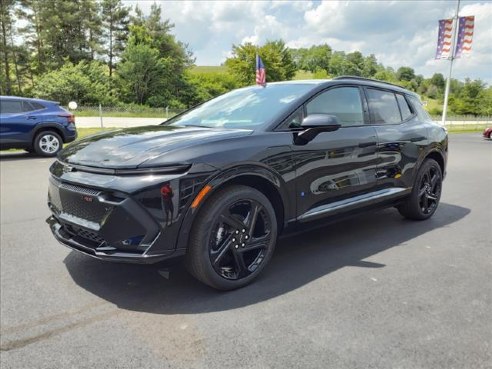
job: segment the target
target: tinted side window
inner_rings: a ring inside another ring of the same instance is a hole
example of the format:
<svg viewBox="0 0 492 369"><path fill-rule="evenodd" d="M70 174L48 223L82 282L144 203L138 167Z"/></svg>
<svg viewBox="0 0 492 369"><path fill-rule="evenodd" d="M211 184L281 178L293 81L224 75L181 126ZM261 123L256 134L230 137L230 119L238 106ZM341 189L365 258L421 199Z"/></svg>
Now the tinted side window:
<svg viewBox="0 0 492 369"><path fill-rule="evenodd" d="M368 100L371 119L373 124L396 124L401 122L401 117L395 94L391 92L373 89L368 89Z"/></svg>
<svg viewBox="0 0 492 369"><path fill-rule="evenodd" d="M396 95L400 109L401 115L402 115L402 119L405 120L411 117L412 115L412 113L404 96L399 94L396 94Z"/></svg>
<svg viewBox="0 0 492 369"><path fill-rule="evenodd" d="M23 101L22 102L22 110L23 112L27 112L35 110L31 105L29 102Z"/></svg>
<svg viewBox="0 0 492 369"><path fill-rule="evenodd" d="M4 114L13 113L20 113L23 111L21 101L10 100L3 100L1 101L0 102L0 113Z"/></svg>
<svg viewBox="0 0 492 369"><path fill-rule="evenodd" d="M341 87L339 88L334 88L322 93L309 102L306 106L307 115L314 114L327 114L336 116L343 126L359 125L364 124L362 106L359 89L358 87Z"/></svg>
<svg viewBox="0 0 492 369"><path fill-rule="evenodd" d="M421 102L416 98L412 96L409 97L411 103L415 110L420 121L432 121L432 119L424 109Z"/></svg>
<svg viewBox="0 0 492 369"><path fill-rule="evenodd" d="M40 110L45 108L46 107L36 102L31 102L29 103L33 106L34 110Z"/></svg>

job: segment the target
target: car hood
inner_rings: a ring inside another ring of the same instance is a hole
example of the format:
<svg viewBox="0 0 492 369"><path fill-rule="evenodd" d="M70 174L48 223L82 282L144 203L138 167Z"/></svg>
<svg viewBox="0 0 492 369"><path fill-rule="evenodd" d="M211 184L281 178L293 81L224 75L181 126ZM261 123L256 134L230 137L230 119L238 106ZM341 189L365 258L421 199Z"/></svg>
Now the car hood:
<svg viewBox="0 0 492 369"><path fill-rule="evenodd" d="M172 152L194 148L197 146L214 142L249 135L253 131L241 129L223 129L195 127L164 126L159 125L116 130L87 137L70 145L59 153L59 159L64 162L72 164L106 168L132 168L145 167L145 162L149 161L156 162L156 158L163 157Z"/></svg>

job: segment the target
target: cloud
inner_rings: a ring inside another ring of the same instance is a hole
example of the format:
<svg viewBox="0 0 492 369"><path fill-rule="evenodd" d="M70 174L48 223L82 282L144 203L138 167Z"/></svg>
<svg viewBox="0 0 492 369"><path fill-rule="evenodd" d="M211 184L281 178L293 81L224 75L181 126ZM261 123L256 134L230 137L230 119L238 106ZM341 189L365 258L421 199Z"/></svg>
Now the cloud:
<svg viewBox="0 0 492 369"><path fill-rule="evenodd" d="M247 42L261 44L270 39L282 38L289 47L306 47L327 42L333 49L349 52L359 50L365 55L374 54L382 64L394 67L405 65L413 67L417 73L429 76L436 72L447 73L448 61L434 59L437 35L437 20L452 17L455 11L455 2L441 0L436 1L156 1L162 6L163 16L175 24L174 32L179 40L189 44L195 55L197 65L220 65L230 53L232 45ZM462 1L460 15L476 15L476 25L471 58L457 60L454 64L454 77L480 78L492 85L492 2ZM129 5L138 4L146 13L150 8L152 1L123 1Z"/></svg>

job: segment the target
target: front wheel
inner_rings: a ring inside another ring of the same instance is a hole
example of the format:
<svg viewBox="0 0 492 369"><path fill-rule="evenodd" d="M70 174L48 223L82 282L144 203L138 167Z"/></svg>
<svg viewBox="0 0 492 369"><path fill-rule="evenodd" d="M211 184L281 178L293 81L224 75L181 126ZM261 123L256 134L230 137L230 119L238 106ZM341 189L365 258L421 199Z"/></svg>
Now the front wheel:
<svg viewBox="0 0 492 369"><path fill-rule="evenodd" d="M437 209L440 200L442 188L442 172L438 163L432 159L426 159L420 168L415 181L411 195L403 204L398 207L400 214L409 219L418 220L424 220L430 218Z"/></svg>
<svg viewBox="0 0 492 369"><path fill-rule="evenodd" d="M277 222L274 209L267 197L260 192L247 186L237 185L222 189L211 197L200 211L191 233L188 251L186 258L186 265L191 274L204 283L219 290L230 290L242 287L248 284L258 276L270 259L273 253L277 236Z"/></svg>
<svg viewBox="0 0 492 369"><path fill-rule="evenodd" d="M52 131L43 131L37 135L34 141L34 149L37 154L41 156L48 157L52 157L56 155L62 148L63 142L60 136L56 133Z"/></svg>

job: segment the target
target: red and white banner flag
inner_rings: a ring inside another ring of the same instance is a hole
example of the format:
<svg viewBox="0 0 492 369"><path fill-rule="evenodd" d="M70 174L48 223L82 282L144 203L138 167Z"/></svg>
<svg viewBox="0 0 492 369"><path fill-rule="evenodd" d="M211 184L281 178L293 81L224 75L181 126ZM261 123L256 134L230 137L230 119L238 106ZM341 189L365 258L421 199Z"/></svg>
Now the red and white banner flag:
<svg viewBox="0 0 492 369"><path fill-rule="evenodd" d="M467 16L465 17L459 17L459 24L455 50L454 57L459 58L464 55L469 55L471 52L471 48L473 39L474 27L474 16Z"/></svg>
<svg viewBox="0 0 492 369"><path fill-rule="evenodd" d="M438 40L436 54L435 59L446 59L451 57L452 42L453 30L453 19L443 19L439 21L439 27Z"/></svg>

